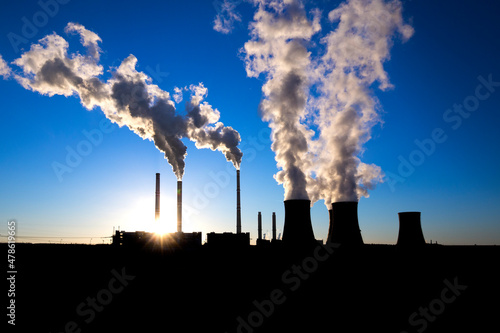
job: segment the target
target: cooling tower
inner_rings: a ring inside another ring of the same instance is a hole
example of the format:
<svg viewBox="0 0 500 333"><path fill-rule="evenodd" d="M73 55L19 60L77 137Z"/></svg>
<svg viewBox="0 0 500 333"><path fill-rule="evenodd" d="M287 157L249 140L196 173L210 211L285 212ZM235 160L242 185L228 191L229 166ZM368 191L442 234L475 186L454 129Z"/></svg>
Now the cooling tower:
<svg viewBox="0 0 500 333"><path fill-rule="evenodd" d="M156 173L156 182L155 201L155 221L158 221L160 217L160 173Z"/></svg>
<svg viewBox="0 0 500 333"><path fill-rule="evenodd" d="M239 234L241 233L241 215L240 196L240 171L239 169L235 170L237 171L237 222L236 233Z"/></svg>
<svg viewBox="0 0 500 333"><path fill-rule="evenodd" d="M329 210L330 216L330 222L327 242L334 243L339 243L345 246L354 246L363 245L363 241L359 227L357 209L359 202L353 201L351 202L338 202L332 203L332 209Z"/></svg>
<svg viewBox="0 0 500 333"><path fill-rule="evenodd" d="M182 232L182 181L180 180L178 180L177 185L177 232Z"/></svg>
<svg viewBox="0 0 500 333"><path fill-rule="evenodd" d="M293 200L284 200L285 212L285 219L283 233L283 244L290 247L297 248L302 248L311 246L316 244L311 222L310 211L310 200L293 199Z"/></svg>
<svg viewBox="0 0 500 333"><path fill-rule="evenodd" d="M414 247L421 246L425 245L425 241L422 230L421 225L421 212L398 212L399 218L399 225L400 225L397 243L398 246L409 247Z"/></svg>

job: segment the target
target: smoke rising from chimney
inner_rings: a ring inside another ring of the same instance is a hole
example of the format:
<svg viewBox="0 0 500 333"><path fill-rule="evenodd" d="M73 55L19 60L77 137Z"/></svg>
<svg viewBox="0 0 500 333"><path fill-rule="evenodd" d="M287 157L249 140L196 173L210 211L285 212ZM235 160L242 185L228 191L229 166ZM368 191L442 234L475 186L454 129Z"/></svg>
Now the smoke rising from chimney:
<svg viewBox="0 0 500 333"><path fill-rule="evenodd" d="M64 32L79 35L81 43L86 49L85 56L77 53L68 54L68 41L54 33L43 38L13 62L22 69L22 74L14 73L14 78L26 89L50 96L57 95L70 96L76 94L84 107L90 110L97 106L101 108L106 117L121 127L126 126L140 137L154 142L155 146L164 154L179 181L184 174L186 147L181 139L187 138L194 142L197 148L208 148L221 151L238 169L241 162L242 154L238 146L241 139L238 132L219 121L220 113L206 102L201 103L209 91L201 84L189 87L192 94L190 102L186 104L188 111L186 117L178 114L169 93L152 84L152 79L144 73L136 70L137 58L131 54L116 68L111 68L111 78L105 82L98 78L103 72L103 67L98 64L101 50L98 44L102 40L97 34L76 23L68 23ZM12 72L0 57L0 75L7 76Z"/></svg>

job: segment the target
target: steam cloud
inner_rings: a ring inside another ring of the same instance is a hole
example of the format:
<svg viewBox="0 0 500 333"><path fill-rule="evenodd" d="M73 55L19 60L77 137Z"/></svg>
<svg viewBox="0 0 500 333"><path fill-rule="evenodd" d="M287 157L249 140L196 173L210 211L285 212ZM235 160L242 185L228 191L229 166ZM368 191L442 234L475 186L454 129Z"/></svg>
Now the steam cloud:
<svg viewBox="0 0 500 333"><path fill-rule="evenodd" d="M251 25L252 40L245 44L244 49L246 56L246 66L247 76L256 77L263 73L267 73L267 81L262 89L264 97L260 107L264 120L269 122L273 144L272 149L276 154L277 166L282 169L274 176L279 183L283 183L285 191L285 200L292 199L308 199L306 173L309 161L306 157L311 134L301 121L306 115L306 107L309 85L307 68L310 64L310 55L307 50L306 44L315 32L319 31L319 14L312 23L307 18L303 6L297 1L291 1L286 5L277 1L271 2L257 1L258 9L254 16L254 21Z"/></svg>
<svg viewBox="0 0 500 333"><path fill-rule="evenodd" d="M241 16L235 10L237 3L232 2L229 0L223 0L221 1L214 1L213 3L218 13L214 21L213 29L224 34L228 34L232 31L235 21L241 22Z"/></svg>
<svg viewBox="0 0 500 333"><path fill-rule="evenodd" d="M263 87L262 116L272 130L272 148L276 155L277 166L281 169L274 178L285 187L285 199L311 199L312 203L323 198L327 207L335 201L356 201L362 196L368 196L368 190L383 180L383 174L379 166L364 163L360 160L363 150L363 144L371 138L371 128L380 121L379 112L381 108L370 88L377 81L381 90L392 88L382 64L391 57L389 53L396 32L406 41L413 33L413 27L403 23L400 0L348 0L329 13L328 17L331 22L339 22L334 30L329 32L320 40L325 46L325 54L312 57L307 47L312 44L311 39L321 28L319 22L321 14L318 9L311 11L311 20L299 0L254 0L257 9L250 27L251 39L244 47L247 75L254 78L265 72L267 80Z"/></svg>
<svg viewBox="0 0 500 333"><path fill-rule="evenodd" d="M379 166L361 162L359 156L362 152L362 145L371 138L371 127L381 120L378 112L381 108L377 99L370 90L372 84L378 81L381 91L392 87L382 63L390 58L390 50L395 32L399 33L404 41L411 37L414 28L403 23L401 2L397 1L385 2L381 0L350 0L329 13L328 17L331 22L338 22L338 26L325 37L326 51L319 61L318 72L319 90L321 95L315 103L320 113L317 121L320 132L319 140L321 149L316 151L320 161L315 171L317 178L311 182L310 191L312 196L324 199L327 206L332 202L343 201L356 201L362 196L368 196L367 191L383 180L383 175Z"/></svg>
<svg viewBox="0 0 500 333"><path fill-rule="evenodd" d="M121 127L126 126L142 138L153 141L158 149L163 152L178 179L182 179L185 165L186 147L181 139L188 138L199 148L208 148L221 151L236 168L240 166L242 154L238 147L241 139L238 132L218 121L220 117L219 111L203 101L208 91L201 82L198 86L191 85L192 96L187 106L187 117L176 113L175 103L170 99L170 94L151 83L152 79L142 72L136 70L137 58L130 54L118 67L111 70L111 78L104 82L98 78L103 72L103 67L98 64L101 50L98 44L101 40L98 35L75 23L68 23L64 32L79 35L81 43L86 49L85 56L78 53L68 55L68 41L54 33L43 38L12 63L23 69L21 74L13 73L14 78L25 88L49 96L57 95L70 96L76 94L84 107L90 110L98 106L109 119ZM0 74L4 76L11 74L11 70L0 56ZM174 96L177 101L182 100L182 89L176 87Z"/></svg>
<svg viewBox="0 0 500 333"><path fill-rule="evenodd" d="M4 79L9 77L11 72L11 70L10 68L4 60L2 56L0 54L0 77L1 75Z"/></svg>

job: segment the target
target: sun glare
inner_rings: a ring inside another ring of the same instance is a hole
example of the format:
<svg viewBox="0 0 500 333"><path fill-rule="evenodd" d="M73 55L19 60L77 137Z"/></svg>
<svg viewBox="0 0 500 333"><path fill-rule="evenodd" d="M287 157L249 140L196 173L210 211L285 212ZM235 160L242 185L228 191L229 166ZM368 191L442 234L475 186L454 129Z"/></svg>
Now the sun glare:
<svg viewBox="0 0 500 333"><path fill-rule="evenodd" d="M154 233L158 236L163 236L166 234L171 232L167 226L165 222L160 219L159 221L155 221L152 226L150 230L147 230Z"/></svg>
<svg viewBox="0 0 500 333"><path fill-rule="evenodd" d="M160 219L156 222L154 214L154 201L150 198L139 198L134 204L134 205L125 211L121 224L122 229L128 231L141 231L152 232L159 236L174 232L176 227L175 221L169 221L176 218L174 217L168 220L166 214L160 215ZM173 211L174 204L171 198L168 197L162 198L166 201L161 203L161 211L166 212Z"/></svg>

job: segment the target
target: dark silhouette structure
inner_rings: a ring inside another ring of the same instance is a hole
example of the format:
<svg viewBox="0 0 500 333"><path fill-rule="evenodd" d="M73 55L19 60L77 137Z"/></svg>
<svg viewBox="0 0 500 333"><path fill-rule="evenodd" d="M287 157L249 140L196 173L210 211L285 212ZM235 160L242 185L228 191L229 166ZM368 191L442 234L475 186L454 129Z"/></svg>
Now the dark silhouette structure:
<svg viewBox="0 0 500 333"><path fill-rule="evenodd" d="M262 238L262 217L261 212L258 212L258 240L261 240Z"/></svg>
<svg viewBox="0 0 500 333"><path fill-rule="evenodd" d="M421 226L421 212L399 212L399 225L400 225L397 243L398 246L403 247L417 247L425 245L425 241Z"/></svg>
<svg viewBox="0 0 500 333"><path fill-rule="evenodd" d="M119 247L138 250L143 249L174 250L190 250L200 248L202 244L202 233L200 232L187 233L179 232L160 235L151 232L139 231L132 232L120 231L117 230L113 236L112 241L112 245L115 247Z"/></svg>
<svg viewBox="0 0 500 333"><path fill-rule="evenodd" d="M275 241L276 239L276 215L274 211L272 214L272 240Z"/></svg>
<svg viewBox="0 0 500 333"><path fill-rule="evenodd" d="M310 200L294 199L284 201L285 211L285 217L283 233L283 245L292 248L298 249L307 248L316 244L311 222L310 211Z"/></svg>
<svg viewBox="0 0 500 333"><path fill-rule="evenodd" d="M177 185L177 232L182 232L182 180L178 180Z"/></svg>
<svg viewBox="0 0 500 333"><path fill-rule="evenodd" d="M345 246L357 246L364 245L359 226L357 210L358 202L354 201L350 202L345 202L338 202L332 203L332 209L329 210L330 220L329 230L327 242L332 243L339 243Z"/></svg>
<svg viewBox="0 0 500 333"><path fill-rule="evenodd" d="M155 220L158 221L160 217L160 173L156 173L156 182L155 201Z"/></svg>
<svg viewBox="0 0 500 333"><path fill-rule="evenodd" d="M214 248L223 248L226 250L231 251L231 249L249 247L250 245L250 233L232 233L228 232L220 233L210 232L212 233L207 233L207 246Z"/></svg>
<svg viewBox="0 0 500 333"><path fill-rule="evenodd" d="M236 170L237 174L237 221L236 232L237 234L241 233L241 211L240 192L240 170L238 169Z"/></svg>

